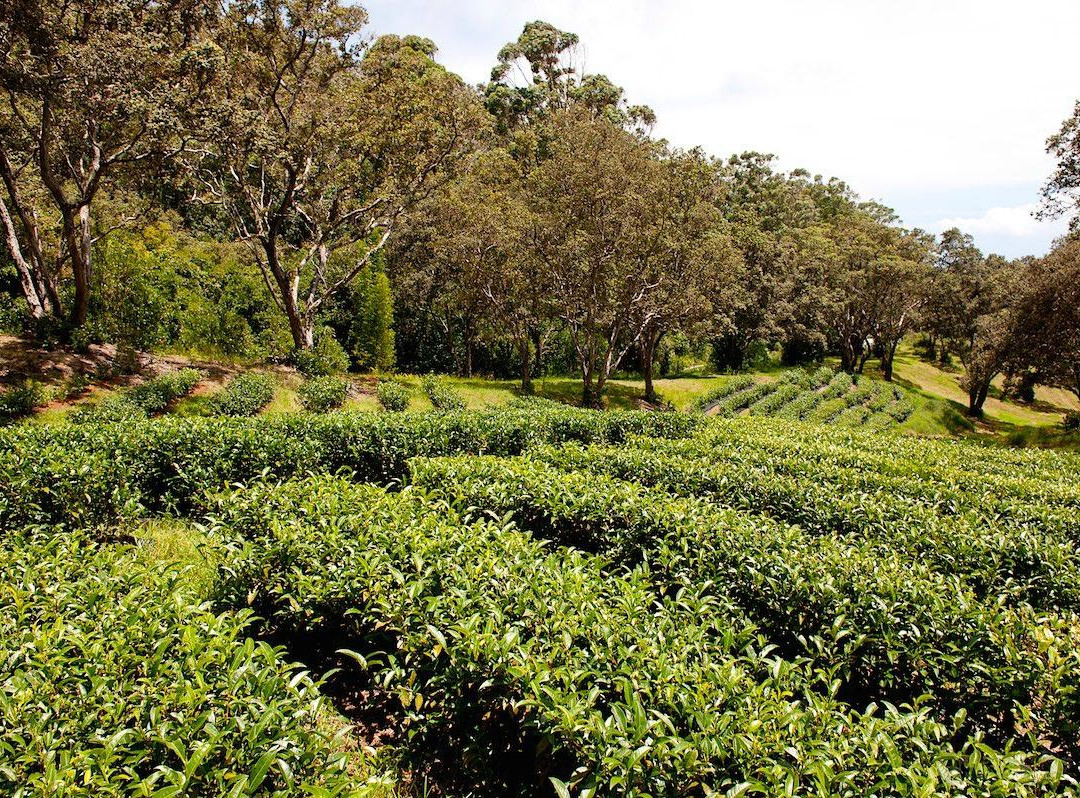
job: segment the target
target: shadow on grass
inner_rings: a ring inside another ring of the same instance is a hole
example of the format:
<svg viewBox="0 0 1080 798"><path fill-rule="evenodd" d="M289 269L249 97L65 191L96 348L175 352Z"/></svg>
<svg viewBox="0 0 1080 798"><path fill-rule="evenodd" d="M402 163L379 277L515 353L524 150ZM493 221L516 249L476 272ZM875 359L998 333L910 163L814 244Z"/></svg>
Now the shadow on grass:
<svg viewBox="0 0 1080 798"><path fill-rule="evenodd" d="M582 382L570 378L548 378L534 383L535 393L538 397L571 405L580 406L582 402ZM642 389L621 383L609 381L605 386L603 401L605 409L635 409L644 395ZM520 395L520 388L514 388L515 395Z"/></svg>

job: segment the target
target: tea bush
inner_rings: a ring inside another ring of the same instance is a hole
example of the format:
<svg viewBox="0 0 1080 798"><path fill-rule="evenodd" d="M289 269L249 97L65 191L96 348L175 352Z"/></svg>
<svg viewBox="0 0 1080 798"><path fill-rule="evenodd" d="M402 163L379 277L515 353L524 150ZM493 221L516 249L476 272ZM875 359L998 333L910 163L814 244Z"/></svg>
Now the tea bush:
<svg viewBox="0 0 1080 798"><path fill-rule="evenodd" d="M309 379L302 383L298 391L299 400L304 409L310 412L324 413L342 406L346 399L349 385L347 381L338 377L318 377Z"/></svg>
<svg viewBox="0 0 1080 798"><path fill-rule="evenodd" d="M390 412L402 412L406 410L410 399L408 390L398 383L391 381L380 381L377 386L377 398L383 409Z"/></svg>
<svg viewBox="0 0 1080 798"><path fill-rule="evenodd" d="M290 356L292 364L306 377L317 377L337 375L348 370L350 363L348 355L334 336L333 331L328 328L323 328L316 332L313 346L308 349L295 349Z"/></svg>
<svg viewBox="0 0 1080 798"><path fill-rule="evenodd" d="M71 415L74 423L89 424L100 424L136 420L164 410L170 402L188 394L195 388L202 376L197 369L184 369L152 378L129 390L108 396L96 404L80 408Z"/></svg>
<svg viewBox="0 0 1080 798"><path fill-rule="evenodd" d="M424 377L422 384L425 393L435 408L439 410L460 411L466 408L465 402L443 381L433 375Z"/></svg>
<svg viewBox="0 0 1080 798"><path fill-rule="evenodd" d="M10 795L292 795L320 788L334 793L364 787L350 772L341 741L319 730L319 718L330 710L311 678L282 659L276 649L247 637L248 611L218 615L184 593L182 574L171 566L146 567L130 548L100 548L77 533L53 538L12 537L0 551L0 720L0 792Z"/></svg>
<svg viewBox="0 0 1080 798"><path fill-rule="evenodd" d="M15 428L0 431L0 531L38 524L59 524L69 528L107 526L122 518L148 513L193 512L205 492L267 474L285 478L309 471L349 470L360 480L385 482L406 476L408 458L419 455L467 453L519 454L531 445L569 441L618 443L634 435L687 436L699 423L687 415L667 413L586 411L549 402L528 407L475 413L301 415L247 419L166 417L152 422Z"/></svg>
<svg viewBox="0 0 1080 798"><path fill-rule="evenodd" d="M6 424L33 413L36 407L44 402L46 398L44 389L39 382L28 380L15 386L0 394L0 425Z"/></svg>
<svg viewBox="0 0 1080 798"><path fill-rule="evenodd" d="M211 413L215 415L241 417L255 415L273 400L274 392L274 382L270 376L256 373L246 373L236 377L219 393L210 402Z"/></svg>
<svg viewBox="0 0 1080 798"><path fill-rule="evenodd" d="M340 480L317 478L293 484L270 484L224 497L213 513L214 536L232 540L221 599L256 610L282 635L330 629L357 648L377 629L393 630L392 651L369 651L358 659L362 668L375 670L377 682L398 694L412 745L435 740L457 755L472 782L496 793L547 773L560 790L592 795L652 795L752 789L765 794L914 795L945 779L962 794L1003 795L1067 791L1059 766L1017 748L1001 754L974 737L953 747L959 729L935 721L926 708L881 706L865 713L853 711L829 691L812 690L814 676L803 663L778 656L731 603L694 582L671 594L658 593L648 567L608 574L605 560L567 548L553 549L504 523L469 521L441 502L426 508L423 496L381 494ZM505 733L483 721L497 712L513 720L512 735L535 740L539 759L533 774L508 772L501 762Z"/></svg>

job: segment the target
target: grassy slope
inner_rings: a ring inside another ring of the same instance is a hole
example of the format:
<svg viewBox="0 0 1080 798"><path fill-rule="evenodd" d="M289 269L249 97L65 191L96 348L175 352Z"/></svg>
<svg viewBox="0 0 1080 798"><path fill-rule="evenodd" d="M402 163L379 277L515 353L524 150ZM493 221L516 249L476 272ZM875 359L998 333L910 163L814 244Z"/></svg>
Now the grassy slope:
<svg viewBox="0 0 1080 798"><path fill-rule="evenodd" d="M1058 389L1038 388L1034 405L1022 405L1002 399L999 379L994 394L986 402L986 421L975 426L965 418L966 395L959 384L960 370L944 370L919 358L911 345L904 345L896 358L896 383L906 388L917 410L902 426L903 431L925 435L945 435L969 432L1049 437L1066 410L1080 410L1080 403L1072 394ZM517 380L447 377L446 382L473 409L507 404L520 394ZM692 371L685 376L656 379L656 391L677 410L686 410L697 398L729 379L724 376L704 376ZM204 415L210 399L241 368L234 364L195 363L209 374L192 395L181 400L169 411L181 415ZM80 404L97 402L128 384L112 381L98 382L77 401L57 401L39 410L28 422L32 423L55 423L62 420ZM264 413L294 412L300 409L296 391L302 378L290 369L271 367L257 369L272 373L279 386L274 399ZM642 380L621 375L607 383L605 401L610 409L628 409L640 407L644 389ZM534 381L535 392L539 397L575 404L580 400L580 382L575 376L544 377ZM369 413L380 409L375 396L377 377L351 377L355 387L345 409ZM410 411L430 410L430 404L422 389L420 376L400 375L393 378L406 386L412 394ZM754 374L760 380L770 380L781 370L774 366ZM875 360L867 364L867 377L881 378ZM169 362L173 366L188 364L174 355Z"/></svg>
<svg viewBox="0 0 1080 798"><path fill-rule="evenodd" d="M1007 426L1053 426L1059 424L1064 411L1080 409L1080 403L1068 392L1040 387L1036 391L1036 402L1031 405L1025 405L1006 400L999 394L1002 382L999 377L995 382L996 394L986 400L984 411L987 420L992 424ZM927 395L956 404L960 410L966 408L967 394L958 384L963 370L950 371L944 370L919 358L909 346L897 353L895 371L896 378Z"/></svg>

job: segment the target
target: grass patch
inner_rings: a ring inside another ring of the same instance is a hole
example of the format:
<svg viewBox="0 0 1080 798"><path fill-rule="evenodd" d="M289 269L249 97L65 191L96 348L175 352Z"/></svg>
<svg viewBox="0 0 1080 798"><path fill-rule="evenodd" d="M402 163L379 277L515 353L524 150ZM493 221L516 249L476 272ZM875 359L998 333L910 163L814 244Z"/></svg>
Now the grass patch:
<svg viewBox="0 0 1080 798"><path fill-rule="evenodd" d="M213 543L195 523L189 521L169 518L145 520L135 522L119 531L135 540L140 558L148 564L168 563L184 567L185 581L196 597L203 598L209 595L214 583L220 559L218 552Z"/></svg>

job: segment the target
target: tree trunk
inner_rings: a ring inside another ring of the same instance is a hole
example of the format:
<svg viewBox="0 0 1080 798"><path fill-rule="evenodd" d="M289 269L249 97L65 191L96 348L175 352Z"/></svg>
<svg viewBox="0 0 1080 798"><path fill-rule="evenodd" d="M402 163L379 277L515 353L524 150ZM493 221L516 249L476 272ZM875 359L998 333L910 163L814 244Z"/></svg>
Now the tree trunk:
<svg viewBox="0 0 1080 798"><path fill-rule="evenodd" d="M70 212L64 212L64 223L68 252L72 265L75 292L71 316L71 325L76 328L82 326L87 322L91 282L91 240L89 206L84 204L74 215Z"/></svg>
<svg viewBox="0 0 1080 798"><path fill-rule="evenodd" d="M885 346L882 353L881 364L882 373L885 380L890 382L893 380L895 352L897 348L898 342L893 343Z"/></svg>
<svg viewBox="0 0 1080 798"><path fill-rule="evenodd" d="M35 216L24 208L19 199L15 177L5 152L0 148L0 176L11 202L11 210L0 196L0 222L3 226L9 253L18 271L21 286L29 306L32 318L39 319L47 315L59 316L63 312L55 277L47 268L43 254ZM20 240L15 218L19 220L25 240L25 248Z"/></svg>
<svg viewBox="0 0 1080 798"><path fill-rule="evenodd" d="M855 373L856 359L856 354L853 341L853 335L846 334L841 337L840 347L841 365L842 370L850 374Z"/></svg>
<svg viewBox="0 0 1080 798"><path fill-rule="evenodd" d="M594 386L595 367L595 363L589 365L583 357L582 362L582 377L583 381L582 400L582 406L589 408L601 408L601 402L602 382L598 381Z"/></svg>
<svg viewBox="0 0 1080 798"><path fill-rule="evenodd" d="M864 345L860 345L859 350L859 354L857 360L857 373L862 374L864 371L865 364L870 354L869 349Z"/></svg>
<svg viewBox="0 0 1080 798"><path fill-rule="evenodd" d="M531 376L532 354L529 343L528 337L522 337L517 342L517 346L520 362L521 391L523 395L532 395L534 392Z"/></svg>
<svg viewBox="0 0 1080 798"><path fill-rule="evenodd" d="M662 337L662 333L655 334L649 333L643 337L641 349L642 359L642 367L645 386L645 401L653 403L658 401L653 382L653 375L656 349Z"/></svg>
<svg viewBox="0 0 1080 798"><path fill-rule="evenodd" d="M473 357L474 341L473 324L470 316L466 315L465 321L464 336L465 361L464 366L465 376L470 379L473 375Z"/></svg>
<svg viewBox="0 0 1080 798"><path fill-rule="evenodd" d="M0 220L3 224L7 246L9 254L16 266L22 290L28 304L31 316L35 320L43 318L46 313L46 305L48 298L41 295L39 283L33 278L31 266L23 255L14 224L8 212L6 204L0 198Z"/></svg>
<svg viewBox="0 0 1080 798"><path fill-rule="evenodd" d="M535 354L533 363L532 374L538 377L543 376L544 341L541 332L538 328L534 328L530 333Z"/></svg>
<svg viewBox="0 0 1080 798"><path fill-rule="evenodd" d="M276 243L272 240L265 240L262 244L269 271L274 277L280 295L281 305L287 317L295 349L306 350L313 346L313 320L300 311L298 296L298 276L288 274L281 269L276 248Z"/></svg>
<svg viewBox="0 0 1080 798"><path fill-rule="evenodd" d="M989 388L990 380L981 380L976 384L972 384L968 391L969 399L969 403L968 414L973 417L980 418L983 416L983 406L987 397Z"/></svg>
<svg viewBox="0 0 1080 798"><path fill-rule="evenodd" d="M456 351L453 326L453 320L449 311L445 311L443 322L444 332L444 343L446 350L448 361L448 369L456 372L458 365L456 357Z"/></svg>

